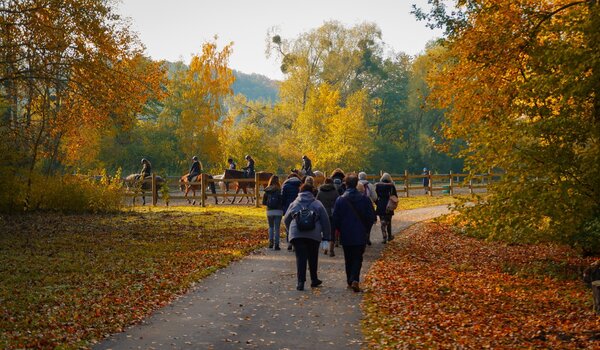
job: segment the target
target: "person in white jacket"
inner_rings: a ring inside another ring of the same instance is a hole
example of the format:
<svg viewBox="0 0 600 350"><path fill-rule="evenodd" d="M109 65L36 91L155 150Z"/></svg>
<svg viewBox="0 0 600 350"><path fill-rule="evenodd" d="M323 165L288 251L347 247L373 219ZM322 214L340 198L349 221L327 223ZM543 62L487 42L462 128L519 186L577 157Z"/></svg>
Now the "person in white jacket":
<svg viewBox="0 0 600 350"><path fill-rule="evenodd" d="M371 183L367 180L367 174L364 172L360 172L358 175L359 183L362 184L365 190L367 196L371 199L372 203L376 202L378 197L377 196L375 185Z"/></svg>

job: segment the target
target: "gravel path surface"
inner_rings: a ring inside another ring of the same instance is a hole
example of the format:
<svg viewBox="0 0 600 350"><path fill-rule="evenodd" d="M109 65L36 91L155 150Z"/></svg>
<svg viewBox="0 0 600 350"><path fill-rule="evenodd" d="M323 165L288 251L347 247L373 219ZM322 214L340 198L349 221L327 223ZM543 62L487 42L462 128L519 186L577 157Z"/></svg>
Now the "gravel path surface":
<svg viewBox="0 0 600 350"><path fill-rule="evenodd" d="M296 291L295 262L294 252L287 252L284 245L282 251L274 251L264 248L200 281L190 291L167 306L158 310L143 322L115 335L96 345L94 349L313 349L321 348L334 349L360 349L362 342L360 320L362 316L360 306L362 295L346 289L342 248L336 248L336 257L331 257L319 254L319 278L324 282L320 288L311 289L307 282L305 291ZM396 233L417 222L431 219L448 212L446 205L396 212L393 228ZM371 234L373 245L368 247L362 270L363 276L380 255L383 248L379 226L375 225Z"/></svg>

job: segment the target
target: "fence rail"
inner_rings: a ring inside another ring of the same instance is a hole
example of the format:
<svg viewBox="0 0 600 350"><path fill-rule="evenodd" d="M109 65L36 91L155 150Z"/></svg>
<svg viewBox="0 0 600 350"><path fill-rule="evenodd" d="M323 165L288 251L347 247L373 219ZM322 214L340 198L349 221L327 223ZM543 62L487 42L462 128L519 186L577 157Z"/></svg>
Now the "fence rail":
<svg viewBox="0 0 600 350"><path fill-rule="evenodd" d="M406 171L402 174L390 174L395 184L398 193L403 193L405 197L410 197L412 192L423 191L431 197L435 191L445 194L453 195L457 188L468 188L470 194L474 194L474 190L486 188L496 179L502 176L501 174L480 174L476 175L461 173L435 174L430 173L424 174L410 174ZM190 185L200 185L200 195L185 196L181 194L172 194L168 189L168 200L175 199L182 199L199 200L202 207L206 207L206 201L209 197L226 199L234 197L252 199L256 207L260 207L261 195L260 186L266 187L266 181L260 181L257 174L254 179L210 179L206 174L202 174L199 181L188 183ZM215 184L222 181L230 183L234 182L243 183L254 183L253 192L248 194L240 193L236 194L219 191L215 194L205 191L210 184ZM152 173L152 202L155 206L163 193L159 192L156 180L156 175ZM179 177L166 176L164 185L169 189L176 186L180 193L179 186L184 184ZM383 172L378 175L374 174L367 174L367 180L371 182L378 182ZM143 196L138 192L125 192L124 196L135 197ZM427 179L427 186L423 185L423 179ZM285 175L280 175L279 178L285 178Z"/></svg>

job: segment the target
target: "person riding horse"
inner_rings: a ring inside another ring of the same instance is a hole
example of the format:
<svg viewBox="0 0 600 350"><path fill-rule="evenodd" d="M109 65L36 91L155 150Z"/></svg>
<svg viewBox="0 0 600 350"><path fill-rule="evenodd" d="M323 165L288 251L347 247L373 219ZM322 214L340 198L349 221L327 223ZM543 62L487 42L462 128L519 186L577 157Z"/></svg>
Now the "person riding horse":
<svg viewBox="0 0 600 350"><path fill-rule="evenodd" d="M312 170L312 163L310 159L305 155L302 158L302 167L301 171L303 175L308 176L314 176L314 174Z"/></svg>
<svg viewBox="0 0 600 350"><path fill-rule="evenodd" d="M250 155L246 155L245 158L247 161L247 166L242 168L245 172L246 178L254 178L255 172L255 163L251 156Z"/></svg>
<svg viewBox="0 0 600 350"><path fill-rule="evenodd" d="M236 164L232 158L230 158L227 160L228 164L228 169L231 170L236 170Z"/></svg>
<svg viewBox="0 0 600 350"><path fill-rule="evenodd" d="M199 161L197 156L193 156L192 161L193 159L193 162L189 171L188 178L188 182L192 182L192 179L197 176L201 174L202 170L202 166L200 162Z"/></svg>
<svg viewBox="0 0 600 350"><path fill-rule="evenodd" d="M151 176L152 172L152 168L151 164L147 159L143 158L141 161L143 167L142 168L137 178L140 179L144 179Z"/></svg>

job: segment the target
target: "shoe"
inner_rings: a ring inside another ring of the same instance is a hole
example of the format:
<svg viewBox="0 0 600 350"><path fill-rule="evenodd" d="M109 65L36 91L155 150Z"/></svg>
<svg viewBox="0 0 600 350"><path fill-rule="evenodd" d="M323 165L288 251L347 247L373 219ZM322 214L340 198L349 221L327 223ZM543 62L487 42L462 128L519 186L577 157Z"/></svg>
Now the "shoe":
<svg viewBox="0 0 600 350"><path fill-rule="evenodd" d="M310 286L313 288L315 288L321 285L322 283L322 281L318 279L314 281L312 281Z"/></svg>
<svg viewBox="0 0 600 350"><path fill-rule="evenodd" d="M287 250L290 251L292 251L292 244L288 244Z"/></svg>
<svg viewBox="0 0 600 350"><path fill-rule="evenodd" d="M385 238L382 242L384 244L388 243L387 242Z"/></svg>
<svg viewBox="0 0 600 350"><path fill-rule="evenodd" d="M281 249L279 245L275 245L274 248L275 252L276 251L282 250Z"/></svg>
<svg viewBox="0 0 600 350"><path fill-rule="evenodd" d="M332 249L329 253L330 258L331 257L335 257L335 254L333 250Z"/></svg>
<svg viewBox="0 0 600 350"><path fill-rule="evenodd" d="M323 250L324 255L327 255L328 254L328 250L326 249Z"/></svg>
<svg viewBox="0 0 600 350"><path fill-rule="evenodd" d="M269 242L269 246L268 247L269 249L273 248L274 244L274 243L271 239Z"/></svg>
<svg viewBox="0 0 600 350"><path fill-rule="evenodd" d="M301 281L297 282L296 290L297 289L299 291L303 291L304 289L304 282L299 282Z"/></svg>
<svg viewBox="0 0 600 350"><path fill-rule="evenodd" d="M390 234L388 237L388 241L392 241L394 238L394 236Z"/></svg>
<svg viewBox="0 0 600 350"><path fill-rule="evenodd" d="M351 284L351 289L355 292L359 292L361 291L359 287L359 282L357 281L353 281Z"/></svg>

